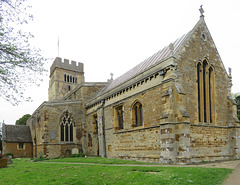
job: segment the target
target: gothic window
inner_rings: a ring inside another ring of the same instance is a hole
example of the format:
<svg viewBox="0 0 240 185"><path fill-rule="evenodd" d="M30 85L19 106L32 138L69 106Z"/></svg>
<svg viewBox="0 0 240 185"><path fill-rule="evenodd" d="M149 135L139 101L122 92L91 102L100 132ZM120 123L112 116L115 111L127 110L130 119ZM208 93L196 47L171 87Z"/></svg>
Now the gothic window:
<svg viewBox="0 0 240 185"><path fill-rule="evenodd" d="M73 130L74 124L73 119L71 114L68 110L66 111L62 114L62 115L60 119L60 137L62 142L73 142Z"/></svg>
<svg viewBox="0 0 240 185"><path fill-rule="evenodd" d="M64 80L66 83L67 78L65 73L64 76Z"/></svg>
<svg viewBox="0 0 240 185"><path fill-rule="evenodd" d="M69 75L67 75L67 82L69 82Z"/></svg>
<svg viewBox="0 0 240 185"><path fill-rule="evenodd" d="M143 126L143 108L141 103L140 102L136 102L133 106L132 109L133 125L134 126L136 127Z"/></svg>
<svg viewBox="0 0 240 185"><path fill-rule="evenodd" d="M88 133L88 147L92 147L92 138L90 133Z"/></svg>
<svg viewBox="0 0 240 185"><path fill-rule="evenodd" d="M72 76L70 76L70 82L72 82Z"/></svg>
<svg viewBox="0 0 240 185"><path fill-rule="evenodd" d="M204 58L203 62L198 62L197 67L197 76L198 104L198 121L201 122L208 123L212 123L213 121L213 115L214 97L214 70L213 66L209 64L209 62L205 59Z"/></svg>
<svg viewBox="0 0 240 185"><path fill-rule="evenodd" d="M114 107L114 126L115 130L120 130L124 128L123 115L123 106L121 105Z"/></svg>

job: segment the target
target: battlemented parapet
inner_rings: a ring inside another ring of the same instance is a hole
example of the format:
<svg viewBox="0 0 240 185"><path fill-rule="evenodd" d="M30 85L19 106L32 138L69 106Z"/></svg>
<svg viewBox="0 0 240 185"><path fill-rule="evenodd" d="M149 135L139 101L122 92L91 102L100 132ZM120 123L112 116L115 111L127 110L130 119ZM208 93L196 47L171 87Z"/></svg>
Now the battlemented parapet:
<svg viewBox="0 0 240 185"><path fill-rule="evenodd" d="M50 69L50 77L48 94L49 96L49 101L61 100L63 97L69 93L80 84L85 81L84 80L83 63L72 61L71 61L57 57L56 57Z"/></svg>
<svg viewBox="0 0 240 185"><path fill-rule="evenodd" d="M83 63L78 62L78 66L76 63L76 61L71 61L71 62L70 64L68 59L64 59L64 61L62 58L58 57L56 57L50 69L50 76L51 76L53 72L56 69L54 68L59 68L66 69L71 71L83 73L84 71L83 67Z"/></svg>

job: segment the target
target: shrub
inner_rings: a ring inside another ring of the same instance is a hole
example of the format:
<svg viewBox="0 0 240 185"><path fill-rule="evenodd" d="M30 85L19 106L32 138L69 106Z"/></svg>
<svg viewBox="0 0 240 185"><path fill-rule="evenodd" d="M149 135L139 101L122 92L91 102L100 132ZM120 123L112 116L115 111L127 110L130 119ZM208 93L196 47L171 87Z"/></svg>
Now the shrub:
<svg viewBox="0 0 240 185"><path fill-rule="evenodd" d="M77 153L79 154L73 154L69 157L86 157L86 155L82 153Z"/></svg>
<svg viewBox="0 0 240 185"><path fill-rule="evenodd" d="M48 158L32 158L31 161L34 162L45 161L50 159Z"/></svg>

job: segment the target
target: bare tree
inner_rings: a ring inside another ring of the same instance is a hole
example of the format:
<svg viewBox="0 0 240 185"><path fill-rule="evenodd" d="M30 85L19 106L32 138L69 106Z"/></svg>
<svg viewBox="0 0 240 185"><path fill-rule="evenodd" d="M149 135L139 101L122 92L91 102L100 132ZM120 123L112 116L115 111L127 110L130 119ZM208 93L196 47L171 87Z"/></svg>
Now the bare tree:
<svg viewBox="0 0 240 185"><path fill-rule="evenodd" d="M46 60L40 54L40 50L33 47L30 43L30 39L34 36L29 32L22 31L24 25L28 24L28 22L33 20L33 16L28 13L29 7L26 0L0 0L0 67L0 96L15 105L23 101L28 101L31 99L29 97L25 97L24 93L25 87L34 84L39 85L42 80L42 76L46 71L43 66Z"/></svg>

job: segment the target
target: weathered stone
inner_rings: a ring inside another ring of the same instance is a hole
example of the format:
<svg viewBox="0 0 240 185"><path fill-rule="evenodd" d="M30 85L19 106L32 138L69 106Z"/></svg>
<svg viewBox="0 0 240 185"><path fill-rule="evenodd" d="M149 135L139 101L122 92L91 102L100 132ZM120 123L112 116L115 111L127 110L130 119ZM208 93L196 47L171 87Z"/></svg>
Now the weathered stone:
<svg viewBox="0 0 240 185"><path fill-rule="evenodd" d="M186 163L232 159L240 159L240 127L236 114L236 106L230 97L231 91L231 80L224 67L215 45L202 15L200 19L190 32L135 67L115 80L110 80L106 83L102 82L89 83L84 81L83 63L77 66L74 61L71 65L67 59L62 64L60 58L56 58L51 68L49 87L49 101L42 104L33 114L27 123L30 128L33 141L33 156L37 157L41 154L47 157L68 156L76 150L87 154L105 157L140 160L151 161L163 163Z"/></svg>

